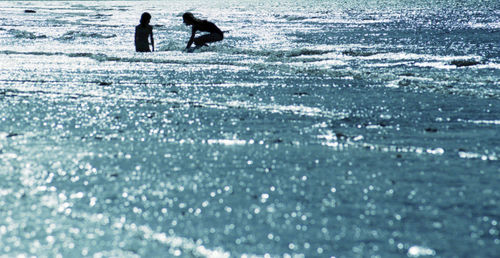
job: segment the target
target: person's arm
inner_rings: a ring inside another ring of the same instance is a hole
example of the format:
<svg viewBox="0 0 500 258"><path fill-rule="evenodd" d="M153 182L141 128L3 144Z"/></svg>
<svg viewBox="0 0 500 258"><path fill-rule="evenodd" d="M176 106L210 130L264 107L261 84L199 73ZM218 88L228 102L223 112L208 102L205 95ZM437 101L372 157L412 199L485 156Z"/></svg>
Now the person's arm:
<svg viewBox="0 0 500 258"><path fill-rule="evenodd" d="M193 24L192 32L191 36L187 44L186 50L187 49L189 49L194 41L196 30L195 26Z"/></svg>
<svg viewBox="0 0 500 258"><path fill-rule="evenodd" d="M153 53L155 51L154 42L153 32L151 30L150 39L151 39L152 51Z"/></svg>

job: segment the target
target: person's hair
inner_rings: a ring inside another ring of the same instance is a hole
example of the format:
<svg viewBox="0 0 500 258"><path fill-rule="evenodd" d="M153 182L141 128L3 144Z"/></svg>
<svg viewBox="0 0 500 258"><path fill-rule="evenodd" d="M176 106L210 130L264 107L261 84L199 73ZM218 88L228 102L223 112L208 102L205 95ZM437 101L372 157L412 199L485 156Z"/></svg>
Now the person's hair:
<svg viewBox="0 0 500 258"><path fill-rule="evenodd" d="M151 19L151 15L147 12L144 12L141 16L140 23L144 25L147 25Z"/></svg>
<svg viewBox="0 0 500 258"><path fill-rule="evenodd" d="M188 12L184 13L182 17L183 17L183 20L188 21L197 22L200 20L196 18L195 18L193 14L191 12Z"/></svg>

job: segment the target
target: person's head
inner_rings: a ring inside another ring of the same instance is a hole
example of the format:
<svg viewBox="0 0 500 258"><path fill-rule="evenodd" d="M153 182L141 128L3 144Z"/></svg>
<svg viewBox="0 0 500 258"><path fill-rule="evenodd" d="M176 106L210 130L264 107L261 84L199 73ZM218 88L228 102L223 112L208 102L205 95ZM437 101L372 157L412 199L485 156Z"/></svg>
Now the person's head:
<svg viewBox="0 0 500 258"><path fill-rule="evenodd" d="M145 12L141 15L140 24L143 25L148 25L151 19L151 15L147 12Z"/></svg>
<svg viewBox="0 0 500 258"><path fill-rule="evenodd" d="M182 17L183 17L183 22L187 25L193 25L197 20L192 13L188 12L184 13Z"/></svg>

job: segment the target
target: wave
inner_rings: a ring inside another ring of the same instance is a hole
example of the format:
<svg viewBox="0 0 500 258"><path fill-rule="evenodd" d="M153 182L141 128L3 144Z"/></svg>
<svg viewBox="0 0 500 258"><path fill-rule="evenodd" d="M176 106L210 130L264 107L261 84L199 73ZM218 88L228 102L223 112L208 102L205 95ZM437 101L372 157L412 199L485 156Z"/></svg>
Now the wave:
<svg viewBox="0 0 500 258"><path fill-rule="evenodd" d="M38 39L47 38L47 36L42 34L30 32L28 31L13 29L7 30L9 31L7 32L11 34L16 38L29 39Z"/></svg>
<svg viewBox="0 0 500 258"><path fill-rule="evenodd" d="M221 54L232 55L240 55L254 57L265 57L269 61L274 61L279 59L296 58L300 57L305 58L310 58L324 55L335 52L335 51L331 49L311 48L303 47L305 48L283 49L278 50L266 49L249 49L228 47L227 45L219 45L211 47L198 49L197 52L201 53L210 52L216 52ZM160 51L182 51L185 47L184 43L180 43L177 41L171 41L167 42L162 42L161 45L158 49ZM325 58L318 58L311 61L320 61Z"/></svg>
<svg viewBox="0 0 500 258"><path fill-rule="evenodd" d="M159 45L161 46L157 46L157 51L182 51L185 46L185 44L184 42L174 41L169 41L167 42L159 42Z"/></svg>
<svg viewBox="0 0 500 258"><path fill-rule="evenodd" d="M195 55L181 52L184 44L175 41L163 43L159 52L147 54L129 52L124 55L112 55L95 52L75 52L71 53L34 51L14 51L8 50L0 51L0 54L53 56L57 55L75 58L87 58L102 62L145 63L176 65L195 65L228 66L238 69L245 69L265 72L272 71L288 75L320 76L334 80L338 85L351 84L364 84L369 82L370 85L394 88L404 88L410 90L423 90L447 94L488 98L500 98L500 92L487 81L476 82L478 87L468 88L463 85L465 80L473 81L470 76L460 77L463 83L457 84L448 78L444 79L438 76L422 77L417 74L409 75L402 71L423 67L429 67L438 69L455 70L457 74L462 70L499 69L499 64L485 60L478 56L442 56L406 53L381 53L363 57L343 57L341 53L333 49L323 48L304 48L277 50L265 49L251 49L233 48L222 45L199 49L199 53ZM353 70L349 63L353 58L357 63L359 59L370 62L362 62L361 67L357 66ZM394 74L394 66L400 74ZM222 58L210 58L215 55ZM377 73L371 72L377 68ZM385 66L379 64L391 64Z"/></svg>
<svg viewBox="0 0 500 258"><path fill-rule="evenodd" d="M19 51L3 50L5 51L0 51L0 54L11 55L26 55L47 56L58 56L79 57L85 57L93 59L99 61L119 61L120 59L121 58L114 57L110 57L104 54L96 53L72 53L54 52L32 51L27 51L25 52Z"/></svg>
<svg viewBox="0 0 500 258"><path fill-rule="evenodd" d="M112 38L116 37L116 34L109 34L93 33L89 33L78 31L68 31L60 37L57 39L62 40L74 40L78 38L84 38L105 39ZM44 39L49 37L45 35L38 33L22 30L14 29L10 29L9 28L8 33L12 35L16 38L23 39Z"/></svg>
<svg viewBox="0 0 500 258"><path fill-rule="evenodd" d="M242 55L258 57L265 57L272 60L276 59L287 58L322 55L334 52L333 50L329 49L308 48L308 47L301 48L283 49L274 50L272 49L255 49L237 48L233 48L226 46L222 45L211 48L203 49L199 52L212 51L214 50L220 53L236 55Z"/></svg>
<svg viewBox="0 0 500 258"><path fill-rule="evenodd" d="M337 120L344 119L351 114L344 112L337 112L328 110L324 110L320 108L316 107L312 107L301 105L290 105L268 104L257 104L249 102L243 101L231 101L224 104L220 104L218 105L231 108L236 108L240 109L243 108L249 110L258 110L263 112L276 113L280 113L285 114L285 113L303 116L328 118Z"/></svg>
<svg viewBox="0 0 500 258"><path fill-rule="evenodd" d="M491 22L489 23L469 23L469 25L471 28L480 29L484 29L499 30L500 28L500 22Z"/></svg>
<svg viewBox="0 0 500 258"><path fill-rule="evenodd" d="M448 153L442 148L436 148L419 146L405 145L386 144L374 143L366 142L364 137L361 135L355 135L349 136L342 133L335 132L331 131L326 131L326 133L321 135L317 136L321 144L328 147L339 150L344 150L348 148L354 148L366 150L372 152L395 153L412 153L420 155L440 156Z"/></svg>
<svg viewBox="0 0 500 258"><path fill-rule="evenodd" d="M208 61L203 59L199 60L181 59L166 59L162 57L151 55L147 57L145 54L138 54L131 56L126 57L122 57L112 56L101 53L76 52L74 53L53 52L33 51L28 51L24 52L22 51L2 50L0 54L11 55L26 55L49 56L56 56L79 57L83 57L92 59L101 62L120 62L137 63L142 62L146 63L169 64L196 64L219 65L238 65L238 63L228 63L228 62L213 60L215 61Z"/></svg>
<svg viewBox="0 0 500 258"><path fill-rule="evenodd" d="M301 21L311 18L307 16L297 15L280 15L277 17L282 18L283 18L287 21L293 22L294 21Z"/></svg>
<svg viewBox="0 0 500 258"><path fill-rule="evenodd" d="M454 65L458 67L472 66L476 65L481 64L479 61L473 60L462 60L458 59L460 60L453 60L449 63L452 65Z"/></svg>
<svg viewBox="0 0 500 258"><path fill-rule="evenodd" d="M344 49L341 53L346 57L351 57L362 60L371 61L377 61L381 62L392 61L402 62L409 61L425 61L423 62L432 61L441 62L458 66L467 66L480 64L488 61L488 58L480 55L438 55L422 53L415 53L403 51L398 51L394 52L390 51L381 51L366 49L369 47L360 47L346 48L342 46L338 46L339 49ZM378 65L383 65L386 63L382 63ZM373 46L377 48L381 46Z"/></svg>
<svg viewBox="0 0 500 258"><path fill-rule="evenodd" d="M104 39L116 37L116 35L114 34L109 34L93 33L89 33L78 31L68 31L60 37L59 38L59 39L64 40L73 40L79 38L89 38Z"/></svg>
<svg viewBox="0 0 500 258"><path fill-rule="evenodd" d="M350 49L352 50L346 50L342 52L344 55L356 57L363 57L372 56L378 54L378 53L370 51L360 50L354 50Z"/></svg>

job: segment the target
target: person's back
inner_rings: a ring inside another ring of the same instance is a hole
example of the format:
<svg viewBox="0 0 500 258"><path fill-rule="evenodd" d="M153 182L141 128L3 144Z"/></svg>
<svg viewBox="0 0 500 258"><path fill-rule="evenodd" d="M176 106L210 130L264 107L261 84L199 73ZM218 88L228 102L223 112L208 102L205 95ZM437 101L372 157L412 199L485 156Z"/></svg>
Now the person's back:
<svg viewBox="0 0 500 258"><path fill-rule="evenodd" d="M148 38L151 33L152 35L152 26L148 25L143 25L141 24L136 26L135 31L135 41L136 51L139 52L149 52L151 51L149 47L149 40Z"/></svg>
<svg viewBox="0 0 500 258"><path fill-rule="evenodd" d="M205 20L201 20L198 24L194 25L193 24L193 29L195 30L212 33L216 33L222 35L223 35L223 32L213 23L209 21Z"/></svg>
<svg viewBox="0 0 500 258"><path fill-rule="evenodd" d="M152 39L151 40L152 49L154 52L153 26L149 25L149 24L151 17L152 16L148 13L144 13L141 17L141 19L140 24L136 26L135 31L135 43L136 51L139 52L151 52L150 48L149 47L150 43L148 38Z"/></svg>

